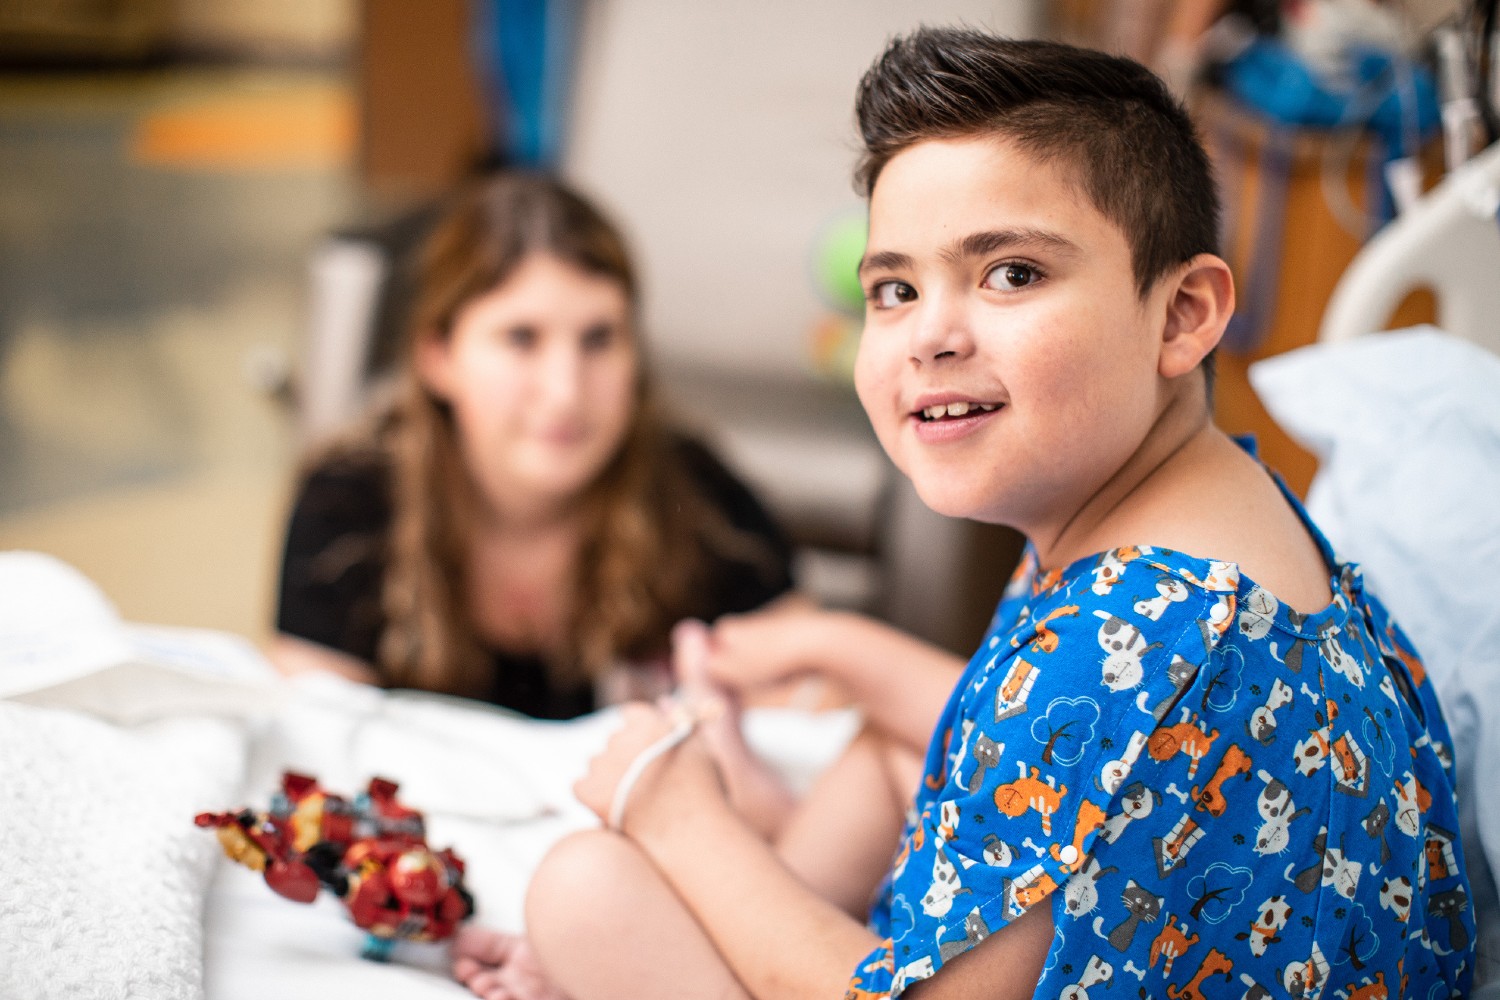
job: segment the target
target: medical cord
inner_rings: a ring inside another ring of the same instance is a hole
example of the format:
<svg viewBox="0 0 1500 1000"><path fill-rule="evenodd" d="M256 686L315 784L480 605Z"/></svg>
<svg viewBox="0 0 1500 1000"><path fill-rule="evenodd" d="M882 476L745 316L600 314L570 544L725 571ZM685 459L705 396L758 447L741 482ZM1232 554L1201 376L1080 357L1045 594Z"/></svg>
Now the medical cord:
<svg viewBox="0 0 1500 1000"><path fill-rule="evenodd" d="M634 787L649 766L659 758L685 741L695 730L700 720L698 716L683 712L671 730L641 750L627 767L615 788L606 822L608 829L621 831L628 800Z"/></svg>

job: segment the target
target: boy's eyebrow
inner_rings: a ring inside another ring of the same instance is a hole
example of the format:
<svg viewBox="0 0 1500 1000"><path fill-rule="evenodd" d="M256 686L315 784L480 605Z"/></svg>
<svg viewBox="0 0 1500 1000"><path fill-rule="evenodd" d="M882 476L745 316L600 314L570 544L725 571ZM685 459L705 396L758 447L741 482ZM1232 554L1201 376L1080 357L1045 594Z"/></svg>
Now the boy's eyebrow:
<svg viewBox="0 0 1500 1000"><path fill-rule="evenodd" d="M1077 254L1081 250L1076 244L1058 233L1029 228L984 231L973 233L955 241L939 252L941 257L948 262L957 262L967 258L987 256L998 251L1034 247L1067 254Z"/></svg>
<svg viewBox="0 0 1500 1000"><path fill-rule="evenodd" d="M912 266L913 260L909 255L894 251L882 251L866 255L861 259L856 274L862 274L867 271L890 270L906 270Z"/></svg>
<svg viewBox="0 0 1500 1000"><path fill-rule="evenodd" d="M1032 248L1042 248L1057 253L1072 255L1081 253L1080 246L1056 232L1029 228L984 231L973 233L956 240L940 250L938 255L944 260L951 263L974 257L980 257L1004 250ZM868 271L910 269L914 263L912 256L896 251L879 251L865 256L859 264L858 273L862 274Z"/></svg>

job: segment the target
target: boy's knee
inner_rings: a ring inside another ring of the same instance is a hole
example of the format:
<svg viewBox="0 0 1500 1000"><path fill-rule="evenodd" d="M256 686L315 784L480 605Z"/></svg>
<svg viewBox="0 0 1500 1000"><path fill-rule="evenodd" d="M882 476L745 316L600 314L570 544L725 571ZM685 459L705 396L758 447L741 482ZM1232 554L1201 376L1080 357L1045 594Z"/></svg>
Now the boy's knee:
<svg viewBox="0 0 1500 1000"><path fill-rule="evenodd" d="M576 940L572 935L583 921L596 922L610 910L610 898L622 884L622 876L639 857L637 849L617 834L603 830L587 830L570 834L552 847L543 858L528 887L525 902L525 917L528 935L544 951L546 940L561 938Z"/></svg>

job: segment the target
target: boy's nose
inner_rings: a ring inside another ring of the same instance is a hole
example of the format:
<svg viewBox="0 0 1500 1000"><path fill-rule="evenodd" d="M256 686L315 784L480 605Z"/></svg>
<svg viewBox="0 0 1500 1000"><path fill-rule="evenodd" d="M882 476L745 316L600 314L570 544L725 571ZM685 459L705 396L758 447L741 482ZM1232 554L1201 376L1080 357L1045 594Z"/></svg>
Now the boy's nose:
<svg viewBox="0 0 1500 1000"><path fill-rule="evenodd" d="M911 358L917 365L922 365L960 359L968 355L973 349L973 338L967 315L961 307L945 303L938 299L929 301L916 327L911 343Z"/></svg>

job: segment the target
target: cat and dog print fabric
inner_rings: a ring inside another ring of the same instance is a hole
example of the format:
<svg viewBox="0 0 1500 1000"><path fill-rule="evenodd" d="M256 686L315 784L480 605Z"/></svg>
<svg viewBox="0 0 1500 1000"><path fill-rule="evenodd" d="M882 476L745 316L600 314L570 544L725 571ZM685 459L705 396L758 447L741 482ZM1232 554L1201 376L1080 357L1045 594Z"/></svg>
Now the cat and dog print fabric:
<svg viewBox="0 0 1500 1000"><path fill-rule="evenodd" d="M1117 550L1041 575L1029 550L940 721L896 860L871 916L871 927L887 940L854 971L847 997L896 996L1034 905L1050 905L1056 932L1036 997L1319 998L1451 997L1468 995L1475 933L1460 848L1447 729L1419 661L1353 565L1334 570L1332 605L1318 613L1299 615L1228 565L1141 546ZM1313 528L1330 566L1333 552Z"/></svg>

